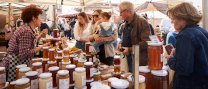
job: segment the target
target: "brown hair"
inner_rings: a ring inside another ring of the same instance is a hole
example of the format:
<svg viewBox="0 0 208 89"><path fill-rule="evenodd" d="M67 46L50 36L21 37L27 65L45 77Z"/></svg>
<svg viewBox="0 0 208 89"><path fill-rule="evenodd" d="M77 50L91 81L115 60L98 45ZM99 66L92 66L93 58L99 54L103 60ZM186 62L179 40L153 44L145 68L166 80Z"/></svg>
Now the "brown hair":
<svg viewBox="0 0 208 89"><path fill-rule="evenodd" d="M99 15L102 17L107 19L108 21L111 17L111 13L109 12L103 12Z"/></svg>
<svg viewBox="0 0 208 89"><path fill-rule="evenodd" d="M101 9L97 9L93 11L96 12L100 15L102 12L102 10ZM92 24L95 24L95 21L93 19Z"/></svg>
<svg viewBox="0 0 208 89"><path fill-rule="evenodd" d="M22 10L21 19L22 19L24 23L30 23L32 21L32 17L38 18L38 15L42 14L43 11L35 5L30 5L26 7Z"/></svg>
<svg viewBox="0 0 208 89"><path fill-rule="evenodd" d="M170 18L170 16L177 19L181 19L186 21L187 23L187 25L191 25L199 23L202 18L202 17L194 6L188 3L184 2L184 3L179 4L172 8L167 11L167 14Z"/></svg>
<svg viewBox="0 0 208 89"><path fill-rule="evenodd" d="M89 20L85 12L81 12L77 15L82 17L84 17L82 18L86 21L85 22L89 23ZM83 33L82 32L84 31L84 24L83 24L79 22L78 33L79 35Z"/></svg>

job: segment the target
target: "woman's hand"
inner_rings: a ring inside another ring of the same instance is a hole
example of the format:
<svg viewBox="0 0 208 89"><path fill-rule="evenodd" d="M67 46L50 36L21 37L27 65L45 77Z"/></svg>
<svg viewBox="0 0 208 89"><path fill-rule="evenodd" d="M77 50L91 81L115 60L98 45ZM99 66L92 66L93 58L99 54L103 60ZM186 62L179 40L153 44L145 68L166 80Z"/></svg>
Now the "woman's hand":
<svg viewBox="0 0 208 89"><path fill-rule="evenodd" d="M175 54L175 48L174 50L173 48L170 54L171 55L166 55L165 57L167 60L173 57L174 52Z"/></svg>

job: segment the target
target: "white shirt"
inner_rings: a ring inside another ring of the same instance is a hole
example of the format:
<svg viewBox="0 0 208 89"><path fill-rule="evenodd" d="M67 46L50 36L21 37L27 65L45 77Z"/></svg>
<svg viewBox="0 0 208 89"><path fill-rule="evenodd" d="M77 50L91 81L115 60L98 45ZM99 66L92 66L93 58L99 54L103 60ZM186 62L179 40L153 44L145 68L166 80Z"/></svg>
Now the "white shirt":
<svg viewBox="0 0 208 89"><path fill-rule="evenodd" d="M75 39L79 41L80 39L80 38L88 40L88 38L90 34L91 23L88 23L87 26L82 33L83 34L80 34L79 36L78 31L79 22L77 21L74 28L74 35Z"/></svg>

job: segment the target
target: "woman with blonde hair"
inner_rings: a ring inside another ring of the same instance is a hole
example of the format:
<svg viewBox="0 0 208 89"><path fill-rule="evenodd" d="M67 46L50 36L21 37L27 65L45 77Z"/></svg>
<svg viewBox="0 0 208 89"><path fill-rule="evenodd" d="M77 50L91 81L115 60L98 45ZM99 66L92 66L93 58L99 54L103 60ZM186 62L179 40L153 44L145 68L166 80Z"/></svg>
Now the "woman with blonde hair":
<svg viewBox="0 0 208 89"><path fill-rule="evenodd" d="M76 41L77 39L76 46L76 47L83 50L84 52L85 50L85 42L88 42L89 40L90 30L91 24L90 24L87 16L85 12L80 12L77 16L78 21L76 22L74 30L74 34Z"/></svg>
<svg viewBox="0 0 208 89"><path fill-rule="evenodd" d="M171 69L175 71L173 81L173 89L208 89L208 32L204 29L200 27L197 25L200 21L202 17L199 13L195 7L188 3L182 3L168 10L167 15L170 17L175 29L175 30L179 32L177 36L176 37L176 48L168 57L168 64Z"/></svg>

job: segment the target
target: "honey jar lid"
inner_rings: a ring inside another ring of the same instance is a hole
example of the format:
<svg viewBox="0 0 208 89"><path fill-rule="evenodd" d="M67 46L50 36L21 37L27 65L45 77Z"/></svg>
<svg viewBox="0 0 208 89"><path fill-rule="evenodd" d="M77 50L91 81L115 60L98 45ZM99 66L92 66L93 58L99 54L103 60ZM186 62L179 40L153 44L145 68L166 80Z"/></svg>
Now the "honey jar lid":
<svg viewBox="0 0 208 89"><path fill-rule="evenodd" d="M48 48L50 47L47 46L43 47L43 49L50 49Z"/></svg>
<svg viewBox="0 0 208 89"><path fill-rule="evenodd" d="M148 73L150 72L150 68L149 70L148 66L139 66L139 72Z"/></svg>
<svg viewBox="0 0 208 89"><path fill-rule="evenodd" d="M43 58L42 61L48 61L50 59L48 58Z"/></svg>
<svg viewBox="0 0 208 89"><path fill-rule="evenodd" d="M10 85L15 85L16 83L16 81L12 81L11 83L10 81Z"/></svg>
<svg viewBox="0 0 208 89"><path fill-rule="evenodd" d="M5 67L0 67L0 71L4 71L5 69Z"/></svg>
<svg viewBox="0 0 208 89"><path fill-rule="evenodd" d="M42 58L33 58L32 60L34 61L38 60L42 60Z"/></svg>
<svg viewBox="0 0 208 89"><path fill-rule="evenodd" d="M66 48L62 49L66 51L67 50L68 52L68 48Z"/></svg>
<svg viewBox="0 0 208 89"><path fill-rule="evenodd" d="M31 65L33 66L41 66L43 64L40 62L36 62Z"/></svg>
<svg viewBox="0 0 208 89"><path fill-rule="evenodd" d="M74 69L76 70L74 71L79 72L85 72L85 68L81 67L78 67Z"/></svg>
<svg viewBox="0 0 208 89"><path fill-rule="evenodd" d="M166 70L152 70L151 73L152 74L156 76L167 76L168 74Z"/></svg>
<svg viewBox="0 0 208 89"><path fill-rule="evenodd" d="M19 69L24 67L28 67L27 66L26 64L20 64L22 65L17 65L16 68Z"/></svg>
<svg viewBox="0 0 208 89"><path fill-rule="evenodd" d="M145 81L145 77L141 75L139 75L139 83L144 83Z"/></svg>
<svg viewBox="0 0 208 89"><path fill-rule="evenodd" d="M20 68L19 71L22 72L26 72L31 70L31 68L29 67L22 67L24 68Z"/></svg>
<svg viewBox="0 0 208 89"><path fill-rule="evenodd" d="M55 71L59 70L59 67L57 66L52 66L51 68L50 66L48 70L51 71Z"/></svg>
<svg viewBox="0 0 208 89"><path fill-rule="evenodd" d="M115 88L123 89L128 88L129 84L129 82L127 80L119 79L115 82L111 82L112 87Z"/></svg>
<svg viewBox="0 0 208 89"><path fill-rule="evenodd" d="M93 65L93 62L85 62L84 65L89 66Z"/></svg>
<svg viewBox="0 0 208 89"><path fill-rule="evenodd" d="M55 61L48 61L48 64L55 64L57 62Z"/></svg>
<svg viewBox="0 0 208 89"><path fill-rule="evenodd" d="M30 80L27 78L23 78L16 80L15 84L18 85L23 85L29 83Z"/></svg>
<svg viewBox="0 0 208 89"><path fill-rule="evenodd" d="M69 73L69 71L67 70L59 70L58 73L58 75L68 75Z"/></svg>
<svg viewBox="0 0 208 89"><path fill-rule="evenodd" d="M156 42L158 43L154 42L148 42L148 45L153 46L162 46L164 44L161 42Z"/></svg>
<svg viewBox="0 0 208 89"><path fill-rule="evenodd" d="M90 88L92 89L111 89L110 86L103 84L99 85L95 85Z"/></svg>
<svg viewBox="0 0 208 89"><path fill-rule="evenodd" d="M102 82L98 81L93 81L95 82L91 82L90 85L90 86L101 85L102 85Z"/></svg>
<svg viewBox="0 0 208 89"><path fill-rule="evenodd" d="M37 75L39 73L36 71L28 71L30 72L26 72L25 75L30 77L33 76Z"/></svg>
<svg viewBox="0 0 208 89"><path fill-rule="evenodd" d="M71 63L70 61L68 62L62 62L62 64L67 65Z"/></svg>
<svg viewBox="0 0 208 89"><path fill-rule="evenodd" d="M55 49L54 48L50 48L49 51L55 51Z"/></svg>
<svg viewBox="0 0 208 89"><path fill-rule="evenodd" d="M67 69L71 69L76 67L76 65L72 64L66 66Z"/></svg>
<svg viewBox="0 0 208 89"><path fill-rule="evenodd" d="M50 73L42 73L38 76L41 78L48 78L52 76L52 74Z"/></svg>
<svg viewBox="0 0 208 89"><path fill-rule="evenodd" d="M118 80L118 78L114 77L112 77L108 79L109 82L113 82Z"/></svg>
<svg viewBox="0 0 208 89"><path fill-rule="evenodd" d="M57 53L64 53L62 52L64 51L61 50L57 51Z"/></svg>
<svg viewBox="0 0 208 89"><path fill-rule="evenodd" d="M119 59L121 57L118 55L116 55L115 54L114 59Z"/></svg>
<svg viewBox="0 0 208 89"><path fill-rule="evenodd" d="M69 58L69 55L65 55L62 57L66 58L65 57Z"/></svg>
<svg viewBox="0 0 208 89"><path fill-rule="evenodd" d="M60 57L56 56L55 59L60 60L64 59L62 58L64 57Z"/></svg>

